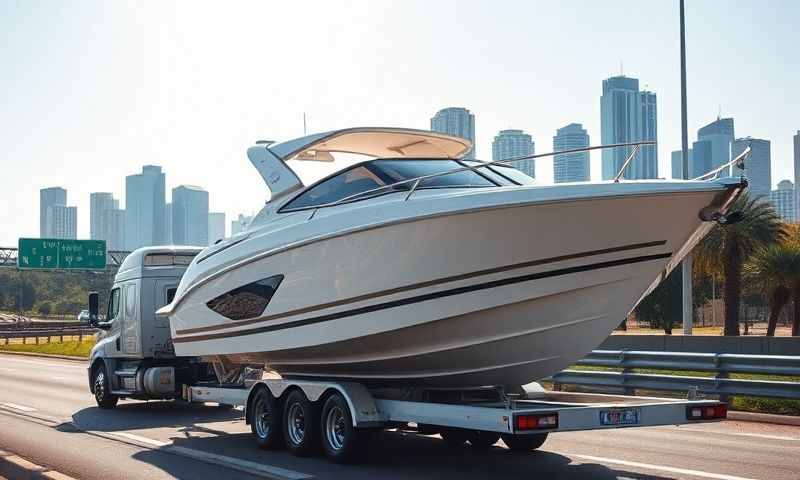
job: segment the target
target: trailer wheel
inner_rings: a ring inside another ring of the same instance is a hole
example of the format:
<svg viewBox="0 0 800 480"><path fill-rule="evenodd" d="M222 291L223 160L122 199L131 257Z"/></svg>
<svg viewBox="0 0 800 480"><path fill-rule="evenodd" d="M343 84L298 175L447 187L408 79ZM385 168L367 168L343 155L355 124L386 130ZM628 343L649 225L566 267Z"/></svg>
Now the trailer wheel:
<svg viewBox="0 0 800 480"><path fill-rule="evenodd" d="M319 405L308 400L304 393L298 389L288 393L284 406L283 415L283 435L287 448L292 454L300 456L307 456L315 453L319 445L320 419Z"/></svg>
<svg viewBox="0 0 800 480"><path fill-rule="evenodd" d="M101 363L95 368L94 373L93 383L95 400L99 408L104 409L112 409L117 405L118 397L110 392L110 384L107 375L105 365Z"/></svg>
<svg viewBox="0 0 800 480"><path fill-rule="evenodd" d="M474 448L483 449L487 449L494 445L500 438L500 434L495 432L485 431L473 431L469 437L469 441L470 445Z"/></svg>
<svg viewBox="0 0 800 480"><path fill-rule="evenodd" d="M502 434L501 437L510 450L515 451L529 451L534 450L542 446L546 439L547 439L548 433L539 433L537 434Z"/></svg>
<svg viewBox="0 0 800 480"><path fill-rule="evenodd" d="M249 413L250 417L251 430L259 448L264 449L273 449L280 448L283 444L283 437L281 433L282 418L279 400L273 397L271 393L265 388L260 388L256 394L252 402L252 409Z"/></svg>
<svg viewBox="0 0 800 480"><path fill-rule="evenodd" d="M365 439L370 432L354 427L351 411L344 397L336 391L324 403L321 417L322 447L327 457L337 463L350 463L356 461L363 453Z"/></svg>

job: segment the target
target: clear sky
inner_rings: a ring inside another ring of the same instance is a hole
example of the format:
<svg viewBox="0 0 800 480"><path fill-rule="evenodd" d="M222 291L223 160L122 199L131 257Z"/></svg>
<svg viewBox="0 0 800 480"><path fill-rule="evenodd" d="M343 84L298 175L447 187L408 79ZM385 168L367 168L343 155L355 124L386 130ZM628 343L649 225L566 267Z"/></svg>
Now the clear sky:
<svg viewBox="0 0 800 480"><path fill-rule="evenodd" d="M245 150L257 139L284 140L302 135L302 112L307 112L309 132L354 126L429 127L429 118L443 106L465 106L476 115L478 157L490 158L492 137L502 128L520 128L533 135L537 152L551 151L554 130L571 122L584 123L594 144L600 144L600 99L602 79L623 72L658 94L659 175L669 177L669 153L680 147L680 109L678 1L437 1L203 2L39 1L0 0L0 246L14 246L18 236L38 236L38 192L41 187L58 185L68 189L68 204L79 206L78 237L89 237L89 192L111 190L124 205L124 175L140 172L142 164L160 164L166 172L168 190L180 184L197 184L209 189L211 209L232 215L257 211L267 196L262 180L246 159ZM721 114L735 117L736 134L772 140L773 183L793 176L791 137L800 127L800 1L687 0L688 85L690 142L699 127ZM552 182L552 163L538 161L539 181ZM592 156L592 178L600 179L600 154Z"/></svg>

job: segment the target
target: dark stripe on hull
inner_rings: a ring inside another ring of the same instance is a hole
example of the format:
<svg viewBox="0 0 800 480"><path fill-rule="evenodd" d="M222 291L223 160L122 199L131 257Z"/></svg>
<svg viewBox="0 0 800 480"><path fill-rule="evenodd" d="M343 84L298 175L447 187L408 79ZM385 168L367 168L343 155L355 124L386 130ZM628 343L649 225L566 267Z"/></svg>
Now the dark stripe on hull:
<svg viewBox="0 0 800 480"><path fill-rule="evenodd" d="M541 259L515 264L497 267L428 281L404 286L327 303L261 317L249 320L238 321L234 323L187 329L177 330L176 334L181 335L234 328L255 323L262 323L267 321L311 312L362 301L403 292L472 278L487 275L518 269L525 268L574 259L645 248L665 245L667 241L661 240L627 245L583 252Z"/></svg>
<svg viewBox="0 0 800 480"><path fill-rule="evenodd" d="M173 343L185 343L215 339L243 336L293 328L354 316L416 303L515 284L546 278L650 261L666 259L672 256L671 252L651 255L641 256L565 268L508 278L435 292L408 298L366 306L341 312L335 313L274 325L230 332L175 338Z"/></svg>

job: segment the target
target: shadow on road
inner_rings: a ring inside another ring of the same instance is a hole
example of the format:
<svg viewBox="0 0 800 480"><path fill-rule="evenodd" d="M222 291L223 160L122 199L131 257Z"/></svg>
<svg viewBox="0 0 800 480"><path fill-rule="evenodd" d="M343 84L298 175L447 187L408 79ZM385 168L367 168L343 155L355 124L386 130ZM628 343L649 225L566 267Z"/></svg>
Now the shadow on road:
<svg viewBox="0 0 800 480"><path fill-rule="evenodd" d="M660 480L668 477L646 475L590 463L574 464L569 457L547 450L547 442L539 452L517 453L497 445L487 450L479 450L468 447L456 448L448 447L438 436L424 436L392 430L376 436L367 451L363 463L356 465L335 465L320 456L299 459L283 451L260 451L247 433L231 433L224 430L226 422L236 426L235 431L242 432L244 424L241 410L223 410L213 406L178 404L171 402L121 403L116 410L109 411L89 407L73 414L73 422L79 429L107 432L138 430L141 435L151 437L146 430L161 430L160 440L169 439L174 446L266 464L317 476L323 478L408 478L471 479L528 477L534 475L540 478L591 479L616 479L621 477L645 480ZM155 455L153 451L141 451L134 455L136 459L150 464L178 477L185 472L183 464L198 461L186 458L183 462L165 461L163 455Z"/></svg>

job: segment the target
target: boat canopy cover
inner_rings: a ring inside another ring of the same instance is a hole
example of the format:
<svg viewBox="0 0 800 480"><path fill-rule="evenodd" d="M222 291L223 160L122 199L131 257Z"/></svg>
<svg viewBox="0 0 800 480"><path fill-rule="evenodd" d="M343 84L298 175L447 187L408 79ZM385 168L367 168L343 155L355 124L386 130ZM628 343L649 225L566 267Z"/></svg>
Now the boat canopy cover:
<svg viewBox="0 0 800 480"><path fill-rule="evenodd" d="M267 147L271 152L285 161L291 160L334 161L332 153L350 153L378 157L401 158L405 157L426 158L459 158L468 152L472 146L470 141L462 138L431 131L401 128L362 127L344 129L314 134Z"/></svg>

